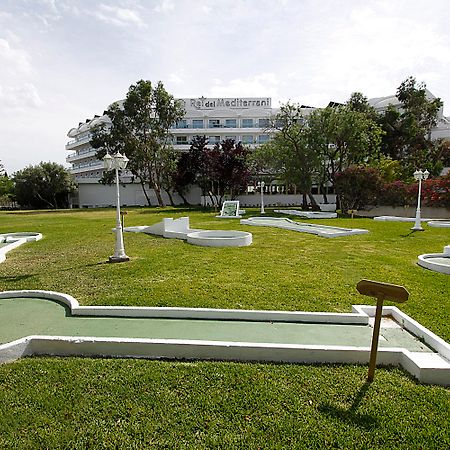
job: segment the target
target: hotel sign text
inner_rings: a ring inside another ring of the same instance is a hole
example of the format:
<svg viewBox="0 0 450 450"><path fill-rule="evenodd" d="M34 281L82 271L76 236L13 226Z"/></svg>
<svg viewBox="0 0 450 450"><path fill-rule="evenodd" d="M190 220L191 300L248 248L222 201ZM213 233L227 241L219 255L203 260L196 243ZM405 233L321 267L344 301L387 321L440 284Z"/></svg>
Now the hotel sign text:
<svg viewBox="0 0 450 450"><path fill-rule="evenodd" d="M185 108L194 109L206 110L222 108L232 109L253 108L257 107L270 108L271 106L271 98L265 97L267 98L210 98L200 97L202 98L181 99L184 103Z"/></svg>

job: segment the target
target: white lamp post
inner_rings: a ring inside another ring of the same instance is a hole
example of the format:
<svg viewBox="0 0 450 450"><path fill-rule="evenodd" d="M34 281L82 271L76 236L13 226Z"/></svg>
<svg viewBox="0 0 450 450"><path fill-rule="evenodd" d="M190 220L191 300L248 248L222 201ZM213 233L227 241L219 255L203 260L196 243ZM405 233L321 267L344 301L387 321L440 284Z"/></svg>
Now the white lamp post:
<svg viewBox="0 0 450 450"><path fill-rule="evenodd" d="M125 253L121 220L120 213L120 203L119 180L119 176L118 171L125 169L129 160L126 156L117 152L113 157L107 152L103 159L105 169L108 170L115 169L116 193L116 238L114 255L109 257L109 261L111 263L128 261L129 257Z"/></svg>
<svg viewBox="0 0 450 450"><path fill-rule="evenodd" d="M264 192L265 182L263 181L259 182L258 183L258 187L260 188L261 196L261 207L260 214L263 215L265 214L264 205Z"/></svg>
<svg viewBox="0 0 450 450"><path fill-rule="evenodd" d="M416 170L413 175L416 181L417 179L419 183L418 188L418 194L417 207L416 212L415 223L411 230L416 231L424 231L424 230L421 225L421 188L422 180L426 180L428 178L429 174L428 170L423 171L421 170Z"/></svg>

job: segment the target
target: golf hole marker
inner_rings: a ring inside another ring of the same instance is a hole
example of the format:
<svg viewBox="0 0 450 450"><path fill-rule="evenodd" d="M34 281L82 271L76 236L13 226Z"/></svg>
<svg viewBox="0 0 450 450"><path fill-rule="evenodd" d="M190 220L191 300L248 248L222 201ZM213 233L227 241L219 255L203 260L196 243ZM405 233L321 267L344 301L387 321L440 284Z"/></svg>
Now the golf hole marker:
<svg viewBox="0 0 450 450"><path fill-rule="evenodd" d="M402 286L362 279L357 285L357 289L360 294L376 298L377 301L371 349L367 382L373 381L376 364L379 334L382 314L383 300L388 300L400 303L404 302L408 299L409 295L408 291Z"/></svg>

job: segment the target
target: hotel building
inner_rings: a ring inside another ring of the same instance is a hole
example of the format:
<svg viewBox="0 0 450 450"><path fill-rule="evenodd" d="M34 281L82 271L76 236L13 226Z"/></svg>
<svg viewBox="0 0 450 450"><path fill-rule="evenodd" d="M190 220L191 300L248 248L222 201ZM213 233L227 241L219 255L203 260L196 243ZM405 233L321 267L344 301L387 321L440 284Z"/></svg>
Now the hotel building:
<svg viewBox="0 0 450 450"><path fill-rule="evenodd" d="M182 98L186 114L171 130L174 148L180 151L188 151L191 139L196 135L206 136L211 146L225 139L232 139L252 148L269 141L269 135L266 130L270 116L277 114L278 109L272 107L271 97L253 98ZM71 140L66 145L66 150L71 151L65 160L72 165L70 171L78 187L77 195L72 201L75 207L99 207L112 205L114 199L113 192L110 186L99 183L103 173L103 163L96 158L96 150L90 145L91 129L101 123L108 123L108 117L104 115L89 119L68 131L68 136ZM124 172L121 177L121 201L123 205L148 205L140 184L133 181L131 174ZM267 204L299 204L301 200L300 196L285 195L284 186L277 185L277 179L266 186L267 193L272 195L267 200ZM450 122L440 110L438 126L433 130L432 137L450 139ZM368 100L377 111L382 111L390 104L400 106L396 96L391 96ZM193 204L202 204L200 188L193 187L187 196L188 201ZM245 204L258 204L259 196L251 195L244 195L239 198ZM153 206L157 204L156 195L149 188L147 192ZM314 108L306 107L302 111L307 116ZM182 204L182 199L175 195L174 201ZM163 191L164 201L169 202L168 198ZM435 98L430 92L428 98ZM316 199L320 202L321 196Z"/></svg>

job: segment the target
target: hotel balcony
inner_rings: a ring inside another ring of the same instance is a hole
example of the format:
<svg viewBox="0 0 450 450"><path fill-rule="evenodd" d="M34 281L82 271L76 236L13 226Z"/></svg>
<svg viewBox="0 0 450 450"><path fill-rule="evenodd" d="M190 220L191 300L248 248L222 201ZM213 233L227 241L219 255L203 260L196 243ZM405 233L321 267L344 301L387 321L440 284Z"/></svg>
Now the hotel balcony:
<svg viewBox="0 0 450 450"><path fill-rule="evenodd" d="M84 159L88 157L92 157L96 155L97 149L92 149L94 148L90 147L89 148L81 150L75 153L69 154L66 158L66 162L70 163L74 163L76 161Z"/></svg>
<svg viewBox="0 0 450 450"><path fill-rule="evenodd" d="M93 161L85 163L75 164L71 167L73 168L69 169L71 174L75 175L83 172L95 170L103 170L104 166L102 161Z"/></svg>
<svg viewBox="0 0 450 450"><path fill-rule="evenodd" d="M81 136L75 139L68 142L65 147L66 147L66 150L69 150L74 148L85 143L87 143L89 142L91 138L91 134L89 133L86 134Z"/></svg>

